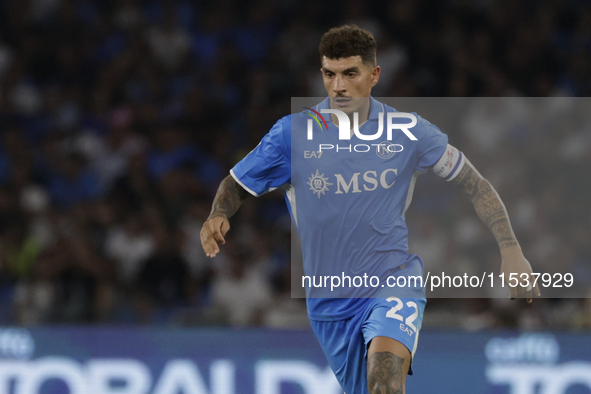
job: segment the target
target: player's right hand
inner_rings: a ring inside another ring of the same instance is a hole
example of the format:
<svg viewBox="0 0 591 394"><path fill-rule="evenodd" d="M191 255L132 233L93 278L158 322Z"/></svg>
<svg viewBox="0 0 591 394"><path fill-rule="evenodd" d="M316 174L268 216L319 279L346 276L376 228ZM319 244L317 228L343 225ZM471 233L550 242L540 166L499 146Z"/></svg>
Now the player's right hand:
<svg viewBox="0 0 591 394"><path fill-rule="evenodd" d="M227 218L223 216L217 216L207 220L203 225L200 234L201 243L204 251L207 256L213 258L219 253L219 249L218 242L225 245L225 236L230 228L229 222Z"/></svg>

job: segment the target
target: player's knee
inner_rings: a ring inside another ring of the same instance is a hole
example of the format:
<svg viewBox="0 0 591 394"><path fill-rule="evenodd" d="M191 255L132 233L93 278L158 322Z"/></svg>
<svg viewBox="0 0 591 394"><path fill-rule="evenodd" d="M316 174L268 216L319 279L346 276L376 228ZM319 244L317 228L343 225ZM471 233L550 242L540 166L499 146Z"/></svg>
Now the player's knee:
<svg viewBox="0 0 591 394"><path fill-rule="evenodd" d="M368 357L367 363L367 377L369 394L400 394L404 393L404 385L406 373L403 369L404 359L390 352L375 352Z"/></svg>

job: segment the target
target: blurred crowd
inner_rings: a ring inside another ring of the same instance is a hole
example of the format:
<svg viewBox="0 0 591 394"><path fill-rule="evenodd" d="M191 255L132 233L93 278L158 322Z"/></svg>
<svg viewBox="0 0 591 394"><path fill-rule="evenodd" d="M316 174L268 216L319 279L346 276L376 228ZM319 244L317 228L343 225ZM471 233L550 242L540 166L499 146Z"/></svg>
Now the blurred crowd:
<svg viewBox="0 0 591 394"><path fill-rule="evenodd" d="M584 1L432 0L360 1L278 1L0 0L0 324L101 323L307 327L304 301L290 298L290 221L280 192L247 201L235 217L223 253L213 261L203 256L198 233L209 212L218 183L238 160L254 147L276 120L290 112L290 97L325 96L319 71L318 41L327 28L353 22L375 34L382 75L373 95L396 97L474 96L501 97L587 96L591 95L591 3ZM591 123L583 119L576 128L511 129L512 123L483 112L452 129L441 128L497 188L508 208L527 257L533 264L570 270L587 286L591 283L591 176ZM426 175L419 182L408 217L412 248L429 264L498 266L500 257L493 239L479 222L468 200L434 177ZM585 299L541 300L531 305L495 299L430 300L424 325L477 329L501 327L591 328L591 303Z"/></svg>

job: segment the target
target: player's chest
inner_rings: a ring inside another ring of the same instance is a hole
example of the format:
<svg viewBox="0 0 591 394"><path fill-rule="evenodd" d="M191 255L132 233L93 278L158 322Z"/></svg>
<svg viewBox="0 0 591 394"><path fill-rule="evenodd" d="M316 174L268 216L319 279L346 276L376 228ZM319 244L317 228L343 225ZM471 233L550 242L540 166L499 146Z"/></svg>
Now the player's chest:
<svg viewBox="0 0 591 394"><path fill-rule="evenodd" d="M291 181L293 186L302 193L304 198L313 200L318 203L323 199L345 201L353 199L374 199L388 196L392 197L392 192L405 185L405 180L412 171L410 167L411 159L404 151L397 151L395 145L377 144L373 146L369 144L340 142L337 149L326 149L317 147L303 150L298 156L292 155L292 168Z"/></svg>

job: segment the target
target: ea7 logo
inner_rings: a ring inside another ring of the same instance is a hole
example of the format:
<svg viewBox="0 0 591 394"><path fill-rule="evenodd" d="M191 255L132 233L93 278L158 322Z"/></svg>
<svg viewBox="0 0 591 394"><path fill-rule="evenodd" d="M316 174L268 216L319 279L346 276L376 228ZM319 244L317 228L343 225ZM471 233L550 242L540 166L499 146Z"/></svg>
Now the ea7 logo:
<svg viewBox="0 0 591 394"><path fill-rule="evenodd" d="M363 182L361 186L363 187L363 191L374 191L380 186L385 189L391 188L395 182L394 178L397 176L397 169L386 169L379 174L375 171L365 171L362 176ZM360 187L360 177L361 173L354 173L347 183L342 174L335 174L337 185L337 189L335 194L348 194L350 190L352 193L361 193L362 191Z"/></svg>
<svg viewBox="0 0 591 394"><path fill-rule="evenodd" d="M410 140L417 141L417 138L408 130L417 125L417 119L415 115L409 113L397 112L394 113L390 112L387 116L386 126L387 140L392 140L393 130L401 130ZM320 112L332 114L336 116L338 120L339 132L339 140L351 140L351 126L349 116L342 111L334 109L321 109ZM381 138L384 128L384 114L382 111L378 117L378 130L375 134L369 135L361 134L359 130L359 116L358 112L353 112L353 130L355 135L362 140L376 140ZM307 124L307 140L313 140L313 119L308 119ZM411 123L393 123L393 119L409 119ZM321 123L316 119L319 124Z"/></svg>
<svg viewBox="0 0 591 394"><path fill-rule="evenodd" d="M323 151L321 150L317 151L304 151L304 158L308 159L311 158L321 158Z"/></svg>

